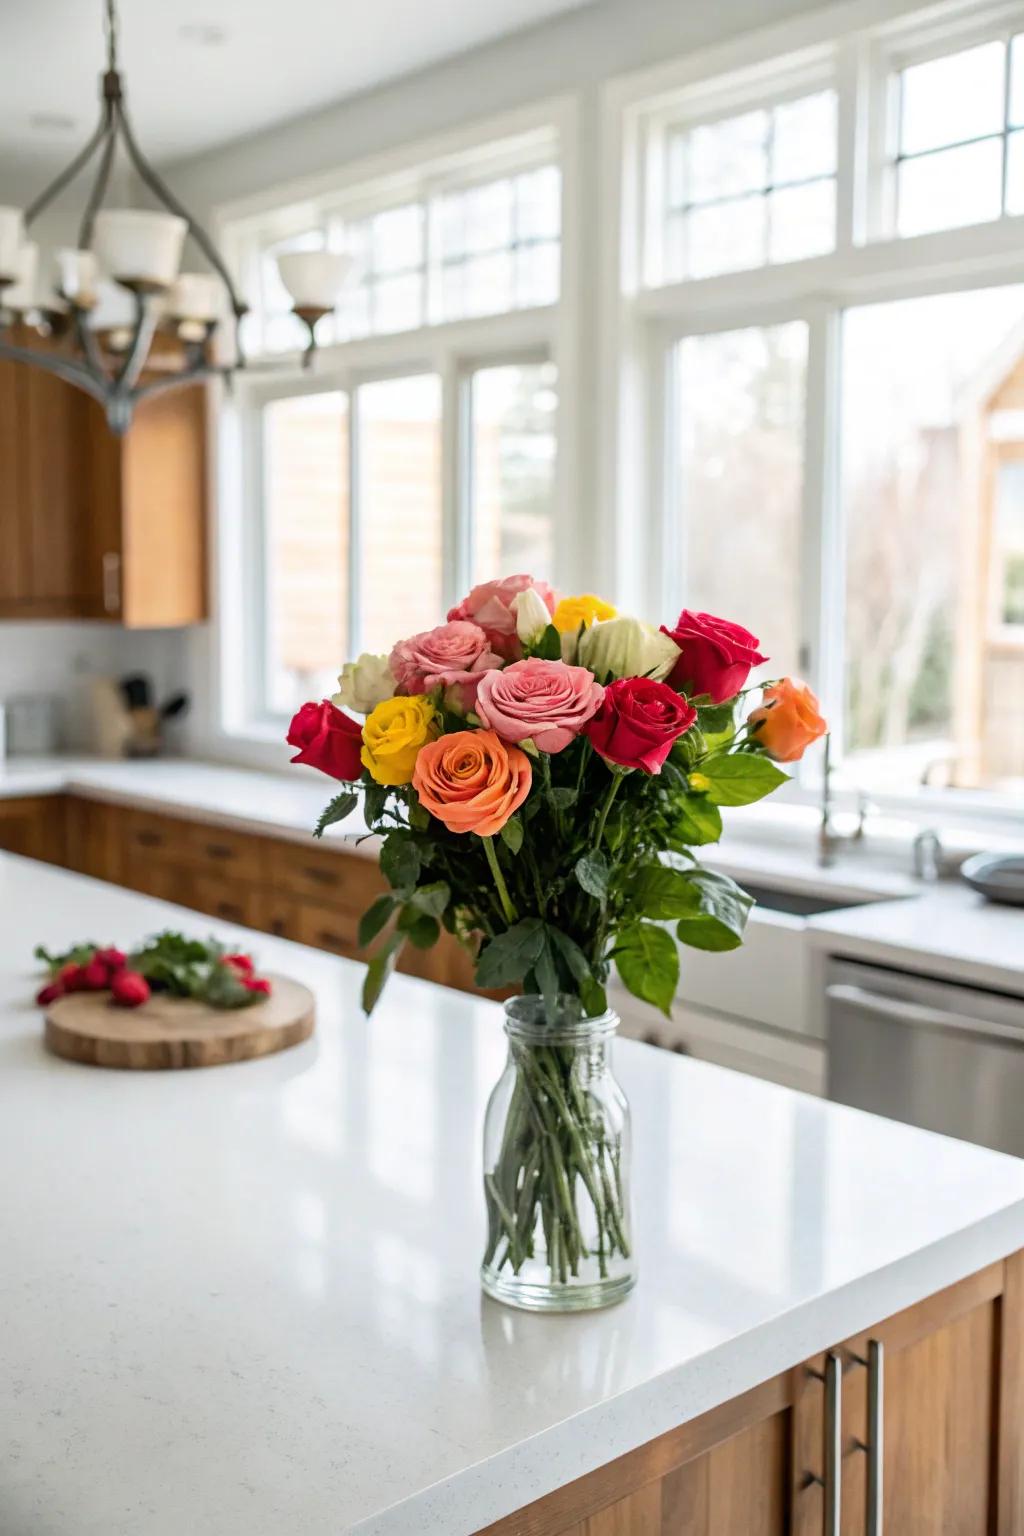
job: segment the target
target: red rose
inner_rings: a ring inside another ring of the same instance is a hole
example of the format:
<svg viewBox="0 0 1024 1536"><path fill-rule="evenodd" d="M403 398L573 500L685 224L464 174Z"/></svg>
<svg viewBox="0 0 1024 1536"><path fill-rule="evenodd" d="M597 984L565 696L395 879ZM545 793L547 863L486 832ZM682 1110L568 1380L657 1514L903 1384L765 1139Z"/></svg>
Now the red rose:
<svg viewBox="0 0 1024 1536"><path fill-rule="evenodd" d="M292 719L286 739L288 744L300 749L290 762L309 765L336 779L350 781L358 779L361 773L362 726L326 699L319 703L309 702L303 705Z"/></svg>
<svg viewBox="0 0 1024 1536"><path fill-rule="evenodd" d="M597 713L584 729L596 751L603 757L626 768L638 768L650 774L659 773L676 739L692 726L696 719L696 709L665 683L642 677L629 677L613 681L605 689L602 703Z"/></svg>
<svg viewBox="0 0 1024 1536"><path fill-rule="evenodd" d="M734 697L744 685L751 669L767 660L758 650L759 640L742 626L706 613L682 610L674 630L661 625L662 632L669 636L680 649L681 654L669 678L671 684L692 696L709 695L715 705Z"/></svg>

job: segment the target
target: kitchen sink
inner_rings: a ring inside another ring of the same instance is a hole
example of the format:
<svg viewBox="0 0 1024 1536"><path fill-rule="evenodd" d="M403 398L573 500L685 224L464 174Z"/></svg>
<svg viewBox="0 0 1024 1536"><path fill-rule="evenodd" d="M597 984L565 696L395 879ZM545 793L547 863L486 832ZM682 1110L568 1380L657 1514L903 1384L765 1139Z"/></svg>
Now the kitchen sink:
<svg viewBox="0 0 1024 1536"><path fill-rule="evenodd" d="M811 916L868 904L881 898L873 896L852 897L826 893L814 893L768 887L745 881L740 881L743 887L759 906L765 909L797 916Z"/></svg>

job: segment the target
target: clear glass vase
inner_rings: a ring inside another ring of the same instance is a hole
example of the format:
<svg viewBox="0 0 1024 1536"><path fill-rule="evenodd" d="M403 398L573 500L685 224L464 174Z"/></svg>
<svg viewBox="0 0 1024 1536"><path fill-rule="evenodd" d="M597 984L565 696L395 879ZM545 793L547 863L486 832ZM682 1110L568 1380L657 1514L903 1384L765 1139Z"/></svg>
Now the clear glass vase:
<svg viewBox="0 0 1024 1536"><path fill-rule="evenodd" d="M577 998L564 995L546 1005L543 997L526 995L505 1002L508 1059L488 1104L484 1132L484 1185L489 1231L481 1274L483 1288L492 1298L523 1309L553 1311L595 1309L623 1299L636 1282L636 1265L632 1247L630 1201L630 1119L627 1101L611 1071L611 1045L619 1020L613 1011L587 1019Z"/></svg>

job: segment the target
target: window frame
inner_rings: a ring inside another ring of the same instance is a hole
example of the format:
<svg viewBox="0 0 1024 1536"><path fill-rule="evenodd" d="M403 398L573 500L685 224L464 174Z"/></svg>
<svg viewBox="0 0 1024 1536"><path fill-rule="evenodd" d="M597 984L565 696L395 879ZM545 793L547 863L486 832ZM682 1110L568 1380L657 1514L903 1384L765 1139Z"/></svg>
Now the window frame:
<svg viewBox="0 0 1024 1536"><path fill-rule="evenodd" d="M893 0L887 20L878 7L855 0L835 23L819 13L671 64L609 83L603 104L621 224L606 230L608 257L602 304L620 358L617 376L605 404L605 453L614 486L604 513L606 525L620 530L626 505L647 505L642 557L623 561L636 611L670 612L682 595L678 549L683 532L673 527L676 494L670 424L675 405L670 364L676 346L688 337L802 319L808 326L801 539L800 664L831 718L835 760L843 760L846 532L839 483L841 336L844 310L858 305L1019 283L1024 215L1004 215L991 222L909 237L895 236L885 217L884 179L893 69L1024 29L1023 0L980 8L957 2L924 12ZM831 253L803 260L653 286L646 243L652 239L650 138L683 102L693 121L707 122L806 92L808 78L837 91L836 247ZM1019 797L988 790L922 789L873 797L889 812L920 817L940 808L945 819L1000 825L1019 813ZM798 769L789 798L808 801L820 792L820 769L813 757Z"/></svg>

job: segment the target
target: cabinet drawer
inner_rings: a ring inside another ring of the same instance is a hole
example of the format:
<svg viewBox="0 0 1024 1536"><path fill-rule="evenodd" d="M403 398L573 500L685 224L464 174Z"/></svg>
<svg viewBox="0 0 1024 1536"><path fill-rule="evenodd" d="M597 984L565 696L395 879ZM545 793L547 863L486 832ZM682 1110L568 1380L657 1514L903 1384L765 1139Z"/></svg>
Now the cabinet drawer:
<svg viewBox="0 0 1024 1536"><path fill-rule="evenodd" d="M192 872L191 885L195 906L201 911L230 922L249 927L258 926L259 892L229 876L221 877L215 873Z"/></svg>
<svg viewBox="0 0 1024 1536"><path fill-rule="evenodd" d="M293 843L274 844L273 859L275 877L290 893L317 901L329 901L357 914L361 913L386 886L375 861L332 849Z"/></svg>
<svg viewBox="0 0 1024 1536"><path fill-rule="evenodd" d="M202 872L212 875L222 872L230 877L258 881L263 875L267 840L251 834L235 832L220 826L200 823L185 823L183 827L182 856Z"/></svg>
<svg viewBox="0 0 1024 1536"><path fill-rule="evenodd" d="M196 907L194 880L192 872L169 863L136 854L125 861L124 882L129 888L166 901L190 907Z"/></svg>
<svg viewBox="0 0 1024 1536"><path fill-rule="evenodd" d="M126 863L130 866L142 856L161 861L182 860L189 823L155 813L132 810L125 815L121 829L125 849Z"/></svg>
<svg viewBox="0 0 1024 1536"><path fill-rule="evenodd" d="M301 943L348 957L358 956L358 932L359 914L331 906L304 902L298 904L296 911L296 937Z"/></svg>
<svg viewBox="0 0 1024 1536"><path fill-rule="evenodd" d="M300 941L300 902L267 886L253 891L251 926L278 937Z"/></svg>

